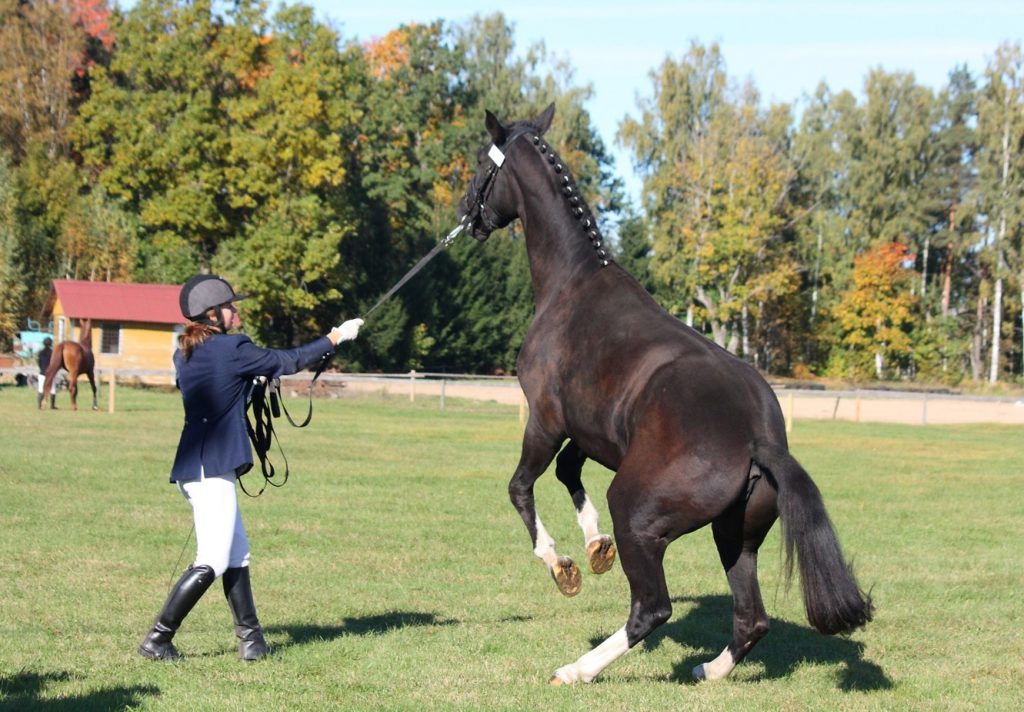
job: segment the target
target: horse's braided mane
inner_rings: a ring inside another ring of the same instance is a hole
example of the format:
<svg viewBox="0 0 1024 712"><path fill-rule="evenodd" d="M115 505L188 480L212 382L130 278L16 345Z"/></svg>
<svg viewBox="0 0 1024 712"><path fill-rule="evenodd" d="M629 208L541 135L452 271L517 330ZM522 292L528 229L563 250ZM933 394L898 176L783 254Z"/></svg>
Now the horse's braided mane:
<svg viewBox="0 0 1024 712"><path fill-rule="evenodd" d="M527 134L530 142L546 160L550 168L554 172L566 205L574 218L579 222L583 233L590 241L602 266L607 266L611 260L610 256L605 247L594 216L585 200L579 192L570 171L559 159L553 148L548 145L533 127L528 127Z"/></svg>

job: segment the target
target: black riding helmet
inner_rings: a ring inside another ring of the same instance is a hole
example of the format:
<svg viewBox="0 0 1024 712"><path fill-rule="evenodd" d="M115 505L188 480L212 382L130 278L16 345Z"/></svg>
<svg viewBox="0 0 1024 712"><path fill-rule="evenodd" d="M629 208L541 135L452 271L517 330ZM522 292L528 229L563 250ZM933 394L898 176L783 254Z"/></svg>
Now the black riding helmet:
<svg viewBox="0 0 1024 712"><path fill-rule="evenodd" d="M206 322L205 313L210 309L246 298L246 294L236 294L230 284L223 278L215 275L205 274L200 274L192 277L183 285L179 297L179 303L182 314L188 319L194 321Z"/></svg>

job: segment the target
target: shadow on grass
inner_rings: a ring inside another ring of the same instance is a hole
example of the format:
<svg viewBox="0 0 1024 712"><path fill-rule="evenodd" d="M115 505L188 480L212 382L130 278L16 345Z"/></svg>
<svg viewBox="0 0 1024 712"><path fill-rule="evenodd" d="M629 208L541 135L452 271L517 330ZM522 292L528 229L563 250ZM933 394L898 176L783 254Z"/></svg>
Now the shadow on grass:
<svg viewBox="0 0 1024 712"><path fill-rule="evenodd" d="M791 675L803 663L841 665L839 688L844 691L864 691L890 689L893 683L878 664L863 658L864 644L845 637L822 635L810 627L772 619L770 633L760 641L744 662L757 660L765 666L764 679L776 679ZM672 602L694 604L684 618L671 621L649 638L649 644L655 647L662 638L669 637L702 651L675 665L672 679L679 681L692 681L692 668L717 656L727 645L731 636L732 616L732 598L726 595L675 598Z"/></svg>
<svg viewBox="0 0 1024 712"><path fill-rule="evenodd" d="M384 614L344 619L341 623L325 625L315 624L302 624L269 626L265 629L271 633L286 633L291 641L275 645L276 650L318 641L328 641L345 636L382 634L394 630L412 627L441 626L457 625L459 621L452 619L439 619L431 613L397 611Z"/></svg>
<svg viewBox="0 0 1024 712"><path fill-rule="evenodd" d="M842 666L839 676L839 688L844 691L865 691L891 689L893 683L878 664L863 658L864 644L844 637L822 635L810 627L772 619L770 633L761 640L740 666L758 661L764 665L766 671L750 680L787 678L801 664L825 664ZM727 645L731 637L732 615L732 598L726 595L672 598L674 604L693 604L684 617L672 619L644 640L644 649L656 649L666 637L699 651L676 664L670 677L675 682L693 682L692 669L700 664L714 659ZM595 646L604 638L594 638L590 643Z"/></svg>
<svg viewBox="0 0 1024 712"><path fill-rule="evenodd" d="M137 708L145 702L145 698L159 695L159 688L150 685L108 688L81 695L69 696L58 699L40 699L40 695L51 682L68 681L71 676L66 672L48 673L22 672L11 676L0 677L0 711L14 710L30 712L36 711L47 712L56 712L82 710L104 710Z"/></svg>

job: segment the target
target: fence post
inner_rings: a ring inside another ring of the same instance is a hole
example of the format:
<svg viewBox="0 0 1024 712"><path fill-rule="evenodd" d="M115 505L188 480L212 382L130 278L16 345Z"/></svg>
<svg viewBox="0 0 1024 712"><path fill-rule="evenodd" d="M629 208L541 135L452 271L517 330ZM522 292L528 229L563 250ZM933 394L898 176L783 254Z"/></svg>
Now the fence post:
<svg viewBox="0 0 1024 712"><path fill-rule="evenodd" d="M445 410L445 399L446 379L441 378L440 395L440 410L443 411Z"/></svg>
<svg viewBox="0 0 1024 712"><path fill-rule="evenodd" d="M792 433L793 425L794 397L793 393L791 391L787 397L787 401L785 419L785 430L787 434Z"/></svg>
<svg viewBox="0 0 1024 712"><path fill-rule="evenodd" d="M521 395L519 409L519 421L521 425L525 424L526 419L527 403L526 399L525 392L521 392Z"/></svg>
<svg viewBox="0 0 1024 712"><path fill-rule="evenodd" d="M116 369L111 369L108 373L108 413L115 413L115 400L116 378Z"/></svg>
<svg viewBox="0 0 1024 712"><path fill-rule="evenodd" d="M922 404L922 425L928 425L928 397L927 392L924 396Z"/></svg>
<svg viewBox="0 0 1024 712"><path fill-rule="evenodd" d="M855 422L860 423L861 403L861 396L859 391L857 391L855 399Z"/></svg>
<svg viewBox="0 0 1024 712"><path fill-rule="evenodd" d="M410 395L409 399L411 403L415 401L415 391L416 371L411 369L410 374Z"/></svg>

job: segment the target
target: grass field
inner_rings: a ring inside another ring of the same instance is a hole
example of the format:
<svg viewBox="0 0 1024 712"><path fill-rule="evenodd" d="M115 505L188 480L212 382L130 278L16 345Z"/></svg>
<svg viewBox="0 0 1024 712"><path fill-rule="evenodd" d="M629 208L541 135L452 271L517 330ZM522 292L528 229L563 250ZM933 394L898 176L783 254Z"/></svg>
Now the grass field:
<svg viewBox="0 0 1024 712"><path fill-rule="evenodd" d="M591 684L551 689L548 676L621 626L628 611L628 588L618 565L601 578L585 573L581 595L563 599L532 550L525 528L507 500L506 483L516 462L521 429L515 407L449 401L443 414L435 402L361 397L317 402L313 424L303 431L281 427L293 478L286 486L242 503L252 547L255 598L275 655L250 666L237 662L230 618L218 583L202 600L174 640L189 659L173 665L140 659L134 650L192 549L175 568L191 525L190 510L166 479L182 419L177 395L120 388L117 413L63 410L37 413L27 388L0 387L0 547L0 709L291 710L854 710L1017 710L1024 699L1024 554L1024 433L1013 427L913 427L798 421L792 449L821 487L845 549L876 602L876 621L849 638L823 638L806 625L797 585L787 592L782 581L777 527L761 550L761 582L773 630L726 682L692 684L689 669L717 655L730 637L730 596L707 529L682 538L669 549L666 566L675 609L671 621ZM583 561L581 538L567 494L549 472L538 484L538 507L561 551ZM590 463L584 477L609 531L604 494L611 473Z"/></svg>

